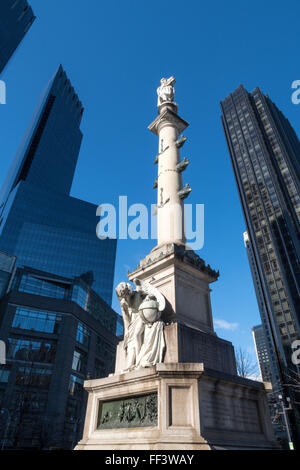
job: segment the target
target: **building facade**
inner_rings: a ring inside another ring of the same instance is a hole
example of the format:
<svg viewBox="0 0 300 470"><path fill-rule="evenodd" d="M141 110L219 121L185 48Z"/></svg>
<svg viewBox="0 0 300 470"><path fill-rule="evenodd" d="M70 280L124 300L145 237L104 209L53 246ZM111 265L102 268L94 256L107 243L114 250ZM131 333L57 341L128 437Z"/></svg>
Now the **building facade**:
<svg viewBox="0 0 300 470"><path fill-rule="evenodd" d="M16 263L16 257L5 253L4 252L0 252L0 298L5 294L9 286L11 278L14 272Z"/></svg>
<svg viewBox="0 0 300 470"><path fill-rule="evenodd" d="M266 335L270 335L274 349L277 369L283 386L289 382L289 377L297 378L300 367L292 362L292 342L300 338L300 206L300 143L291 125L272 101L257 88L249 94L242 85L221 103L223 125L244 215L253 258L263 299L263 307L265 311Z"/></svg>
<svg viewBox="0 0 300 470"><path fill-rule="evenodd" d="M255 345L256 345L255 333L260 335L261 342L263 343L266 350L263 354L267 355L268 359L266 368L263 367L264 371L262 369L263 364L260 363L260 359L258 355L258 351L256 348L258 361L263 381L271 382L274 384L280 383L280 375L278 370L275 352L276 349L274 343L268 320L267 308L263 291L263 286L261 285L258 267L256 261L249 237L247 232L244 232L244 242L246 249L254 286L262 323L259 327L254 327L253 334ZM264 332L262 335L262 328Z"/></svg>
<svg viewBox="0 0 300 470"><path fill-rule="evenodd" d="M0 5L0 74L26 34L35 20L34 13L26 0L1 0Z"/></svg>
<svg viewBox="0 0 300 470"><path fill-rule="evenodd" d="M270 346L270 339L266 334L266 328L262 325L256 325L252 330L253 338L262 381L266 382L270 382L273 384L273 388L272 392L268 394L268 401L270 412L272 422L275 434L280 442L282 443L283 447L288 448L287 444L288 442L288 435L284 418L280 412L281 408L281 404L278 396L282 389L279 379L276 375L274 377L274 353Z"/></svg>
<svg viewBox="0 0 300 470"><path fill-rule="evenodd" d="M260 371L261 377L264 382L272 382L271 361L269 354L269 350L268 341L266 336L265 331L262 325L259 325L252 328L252 332L255 346L256 353Z"/></svg>
<svg viewBox="0 0 300 470"><path fill-rule="evenodd" d="M15 255L19 266L29 266L65 277L75 277L82 276L107 303L111 304L116 250L116 240L99 240L96 235L96 228L98 221L96 214L97 206L70 196L70 192L72 184L82 140L80 125L83 113L82 105L61 65L48 84L5 180L0 197L0 250Z"/></svg>
<svg viewBox="0 0 300 470"><path fill-rule="evenodd" d="M81 278L66 278L30 268L19 268L15 272L9 289L0 301L0 337L7 345L7 357L5 365L0 366L0 408L6 411L8 420L0 422L0 439L5 448L72 449L81 437L84 422L87 394L82 387L86 377L97 378L106 376L113 371L114 366L117 336L122 334L122 323L120 318L101 297L96 294Z"/></svg>

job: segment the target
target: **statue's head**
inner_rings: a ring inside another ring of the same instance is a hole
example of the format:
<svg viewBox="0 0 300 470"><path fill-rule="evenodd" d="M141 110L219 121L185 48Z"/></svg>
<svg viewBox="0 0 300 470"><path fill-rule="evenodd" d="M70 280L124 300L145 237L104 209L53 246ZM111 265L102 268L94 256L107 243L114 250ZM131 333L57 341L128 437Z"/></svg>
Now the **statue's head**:
<svg viewBox="0 0 300 470"><path fill-rule="evenodd" d="M138 278L134 278L133 281L134 285L135 283L136 291L138 292L143 290L142 288L142 284L140 280Z"/></svg>
<svg viewBox="0 0 300 470"><path fill-rule="evenodd" d="M121 282L116 288L116 293L119 299L121 299L131 295L133 293L133 289L132 285L126 282Z"/></svg>

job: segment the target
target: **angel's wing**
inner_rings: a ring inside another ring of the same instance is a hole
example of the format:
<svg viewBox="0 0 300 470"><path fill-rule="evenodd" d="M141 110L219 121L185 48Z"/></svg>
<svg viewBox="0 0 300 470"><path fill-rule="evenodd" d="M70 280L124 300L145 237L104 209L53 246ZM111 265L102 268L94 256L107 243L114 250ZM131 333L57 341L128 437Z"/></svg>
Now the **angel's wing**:
<svg viewBox="0 0 300 470"><path fill-rule="evenodd" d="M144 292L149 295L151 295L155 297L159 305L159 311L161 312L165 309L166 305L166 301L164 295L156 288L148 282L143 282L138 279L134 280L135 285L138 285L142 290Z"/></svg>

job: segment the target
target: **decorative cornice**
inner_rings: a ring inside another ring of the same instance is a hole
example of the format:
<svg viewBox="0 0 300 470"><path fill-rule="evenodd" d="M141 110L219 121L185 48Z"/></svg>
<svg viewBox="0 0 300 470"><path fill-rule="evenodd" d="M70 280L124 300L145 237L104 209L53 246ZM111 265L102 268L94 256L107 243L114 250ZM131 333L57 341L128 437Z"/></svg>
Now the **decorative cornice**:
<svg viewBox="0 0 300 470"><path fill-rule="evenodd" d="M217 280L220 276L220 272L212 269L209 264L207 266L204 260L197 255L193 250L187 250L185 246L181 245L173 244L168 244L160 248L161 250L154 251L143 260L140 263L135 270L127 274L130 276L135 272L141 269L143 269L152 265L166 257L173 255L177 259L194 267L200 271L206 274L213 279L213 282Z"/></svg>
<svg viewBox="0 0 300 470"><path fill-rule="evenodd" d="M175 112L168 108L166 108L148 127L148 129L156 135L158 135L159 130L162 126L172 124L177 128L179 134L181 134L189 125L190 124L178 116Z"/></svg>

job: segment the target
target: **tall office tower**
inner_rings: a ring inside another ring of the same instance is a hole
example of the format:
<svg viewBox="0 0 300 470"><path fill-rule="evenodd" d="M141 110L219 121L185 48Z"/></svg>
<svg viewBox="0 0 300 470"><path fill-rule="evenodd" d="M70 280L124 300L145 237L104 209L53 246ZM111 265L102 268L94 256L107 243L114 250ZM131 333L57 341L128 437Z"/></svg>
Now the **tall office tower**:
<svg viewBox="0 0 300 470"><path fill-rule="evenodd" d="M259 325L252 328L253 337L256 351L257 358L261 375L262 380L265 382L271 382L272 377L271 366L271 360L269 354L269 350L267 338L265 334L264 329L262 325Z"/></svg>
<svg viewBox="0 0 300 470"><path fill-rule="evenodd" d="M106 376L113 370L117 340L116 335L122 334L122 319L80 278L66 278L31 268L24 267L16 269L7 292L0 300L0 339L6 343L6 364L0 367L0 408L5 410L4 416L0 418L0 448L60 448L69 449L73 448L82 435L87 397L87 393L83 388L83 382L87 377L98 378Z"/></svg>
<svg viewBox="0 0 300 470"><path fill-rule="evenodd" d="M28 31L35 19L32 9L28 4L27 0L1 0L0 5L0 73L1 73L18 46Z"/></svg>
<svg viewBox="0 0 300 470"><path fill-rule="evenodd" d="M259 88L249 93L241 86L221 102L222 120L247 227L248 234L254 257L266 311L266 317L275 347L275 351L282 382L287 383L289 376L296 376L300 368L292 362L292 342L300 337L300 248L299 244L300 236L300 143L291 125L268 96L263 95Z"/></svg>
<svg viewBox="0 0 300 470"><path fill-rule="evenodd" d="M0 250L17 256L17 266L28 266L67 277L82 277L107 303L111 304L116 248L116 240L99 240L96 235L97 218L96 213L97 206L69 196L82 139L80 125L83 112L83 107L61 65L46 88L34 117L14 160L2 189L0 200Z"/></svg>
<svg viewBox="0 0 300 470"><path fill-rule="evenodd" d="M275 351L275 347L273 339L268 320L267 310L267 306L265 302L263 287L260 281L259 271L249 237L247 232L244 232L244 243L247 251L248 259L253 281L254 286L260 314L262 320L262 324L259 328L260 333L262 327L264 331L265 347L267 350L269 374L268 375L268 380L264 378L263 373L262 376L263 380L270 381L274 384L277 384L275 388L278 388L278 383L280 382L280 374L278 370L277 361Z"/></svg>

